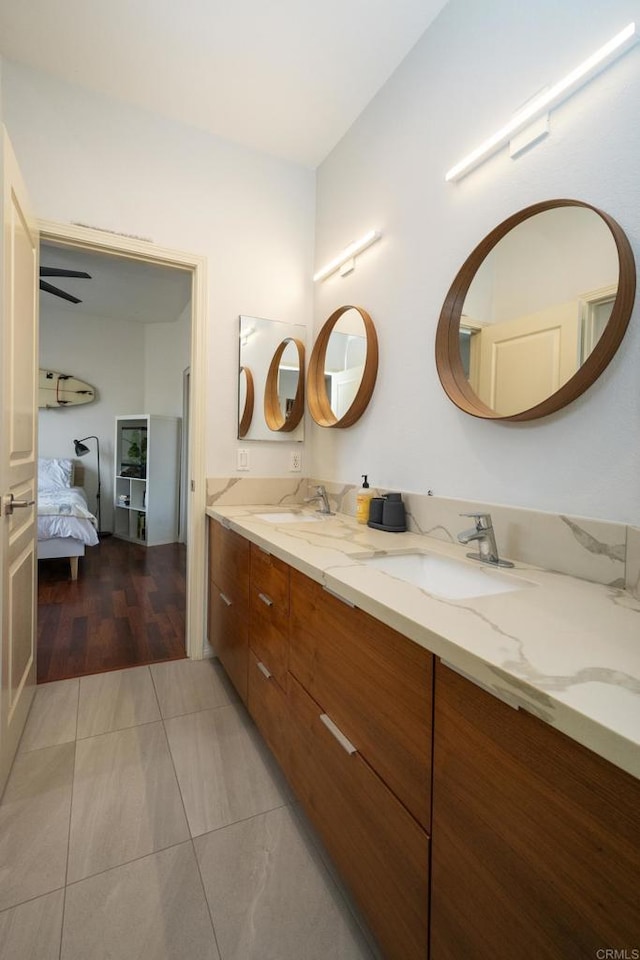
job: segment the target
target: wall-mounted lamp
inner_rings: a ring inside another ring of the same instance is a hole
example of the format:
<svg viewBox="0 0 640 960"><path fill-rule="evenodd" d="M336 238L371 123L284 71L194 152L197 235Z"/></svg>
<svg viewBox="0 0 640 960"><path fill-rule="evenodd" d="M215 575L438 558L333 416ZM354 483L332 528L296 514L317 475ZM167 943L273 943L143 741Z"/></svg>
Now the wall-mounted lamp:
<svg viewBox="0 0 640 960"><path fill-rule="evenodd" d="M340 255L336 257L314 274L313 279L314 282L324 279L339 270L343 276L352 271L355 267L355 256L375 242L381 237L381 233L376 230L371 230L360 239L349 244Z"/></svg>
<svg viewBox="0 0 640 960"><path fill-rule="evenodd" d="M630 48L637 40L636 25L632 22L560 80L535 97L513 116L511 120L493 134L446 173L445 181L454 181L463 177L490 155L510 140L512 136L528 124L540 117L550 108L566 99L604 68ZM545 124L532 131L530 139L524 139L512 152L512 156L548 132L548 125Z"/></svg>
<svg viewBox="0 0 640 960"><path fill-rule="evenodd" d="M256 327L250 327L242 330L240 337L241 346L247 346L249 339L254 335L256 331Z"/></svg>

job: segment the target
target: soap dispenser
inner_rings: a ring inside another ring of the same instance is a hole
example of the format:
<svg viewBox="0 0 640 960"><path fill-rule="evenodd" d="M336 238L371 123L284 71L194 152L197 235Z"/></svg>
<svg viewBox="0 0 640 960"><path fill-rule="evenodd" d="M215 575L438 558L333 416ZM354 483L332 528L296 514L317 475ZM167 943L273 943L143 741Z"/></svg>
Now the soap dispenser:
<svg viewBox="0 0 640 960"><path fill-rule="evenodd" d="M362 487L359 490L356 499L356 518L358 523L363 524L367 524L369 516L370 501L373 495L370 489L367 475L362 475L363 481Z"/></svg>

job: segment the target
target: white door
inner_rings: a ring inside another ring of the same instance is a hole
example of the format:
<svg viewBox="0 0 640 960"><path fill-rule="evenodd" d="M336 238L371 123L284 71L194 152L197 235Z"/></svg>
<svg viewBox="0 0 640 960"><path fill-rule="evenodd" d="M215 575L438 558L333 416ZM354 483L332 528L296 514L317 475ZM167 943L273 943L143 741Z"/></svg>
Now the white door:
<svg viewBox="0 0 640 960"><path fill-rule="evenodd" d="M362 379L364 368L361 366L331 373L331 408L337 418L341 419L353 403Z"/></svg>
<svg viewBox="0 0 640 960"><path fill-rule="evenodd" d="M578 329L579 313L577 303L573 301L546 308L536 313L504 322L484 326L478 335L480 355L478 394L481 399L500 414L507 415L529 409L556 391L576 372L578 360Z"/></svg>
<svg viewBox="0 0 640 960"><path fill-rule="evenodd" d="M3 129L2 258L2 302L0 308L0 380L2 392L2 415L0 423L0 614L2 625L2 640L0 698L0 791L4 786L26 719L36 683L36 517L34 503L36 494L36 457L38 293L38 234L31 216L24 186L8 137Z"/></svg>

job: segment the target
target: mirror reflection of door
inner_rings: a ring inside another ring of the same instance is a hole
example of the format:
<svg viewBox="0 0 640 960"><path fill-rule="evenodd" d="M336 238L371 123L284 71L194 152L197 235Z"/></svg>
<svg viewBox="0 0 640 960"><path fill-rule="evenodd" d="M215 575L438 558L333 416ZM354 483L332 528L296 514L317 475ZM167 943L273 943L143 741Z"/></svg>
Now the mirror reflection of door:
<svg viewBox="0 0 640 960"><path fill-rule="evenodd" d="M510 413L530 408L554 392L574 374L577 368L578 320L577 303L570 303L551 306L532 315L518 317L502 323L491 324L481 330L479 336L479 374L477 391L480 398L492 408L502 413Z"/></svg>
<svg viewBox="0 0 640 960"><path fill-rule="evenodd" d="M606 223L591 208L561 207L540 213L516 226L491 250L476 274L465 299L460 329L460 350L466 377L477 396L500 415L510 415L530 408L544 400L569 380L590 354L606 326L616 296L619 268L617 248Z"/></svg>
<svg viewBox="0 0 640 960"><path fill-rule="evenodd" d="M617 287L613 286L584 295L581 307L580 328L580 363L584 363L595 347L605 330L611 315L615 301Z"/></svg>
<svg viewBox="0 0 640 960"><path fill-rule="evenodd" d="M297 350L294 342L290 341L285 348L279 363L278 376L278 397L283 419L288 420L292 412L300 378L300 367Z"/></svg>
<svg viewBox="0 0 640 960"><path fill-rule="evenodd" d="M353 402L363 377L367 349L366 332L362 318L358 310L350 309L339 318L330 336L325 357L325 381L332 411L339 420L344 415Z"/></svg>

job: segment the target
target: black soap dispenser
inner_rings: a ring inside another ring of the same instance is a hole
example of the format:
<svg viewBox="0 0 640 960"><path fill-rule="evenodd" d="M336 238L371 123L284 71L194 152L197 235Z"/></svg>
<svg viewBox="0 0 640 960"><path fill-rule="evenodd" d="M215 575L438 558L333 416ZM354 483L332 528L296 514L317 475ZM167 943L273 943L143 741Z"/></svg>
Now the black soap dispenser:
<svg viewBox="0 0 640 960"><path fill-rule="evenodd" d="M406 532L406 512L401 493L397 492L389 492L381 498L374 498L371 502L369 526L373 528L391 532Z"/></svg>

